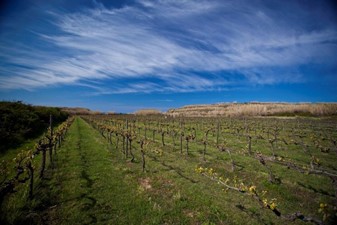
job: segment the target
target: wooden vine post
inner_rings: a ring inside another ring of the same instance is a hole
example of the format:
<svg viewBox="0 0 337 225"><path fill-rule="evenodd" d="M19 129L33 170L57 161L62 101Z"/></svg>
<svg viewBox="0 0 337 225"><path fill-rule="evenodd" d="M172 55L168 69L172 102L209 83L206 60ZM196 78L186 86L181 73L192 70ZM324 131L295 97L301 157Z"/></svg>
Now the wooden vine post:
<svg viewBox="0 0 337 225"><path fill-rule="evenodd" d="M180 132L180 152L182 155L183 151L183 142L184 132L182 129Z"/></svg>
<svg viewBox="0 0 337 225"><path fill-rule="evenodd" d="M251 144L252 137L249 135L248 136L248 152L250 156L252 155Z"/></svg>
<svg viewBox="0 0 337 225"><path fill-rule="evenodd" d="M203 143L204 147L203 152L203 160L205 161L206 150L208 142L208 136L209 132L213 129L209 129L207 130L206 131L204 137Z"/></svg>
<svg viewBox="0 0 337 225"><path fill-rule="evenodd" d="M145 152L146 152L145 148L149 143L150 142L146 141L146 139L143 139L137 142L140 144L140 148L142 149L140 149L142 157L142 172L145 172L146 165L145 156Z"/></svg>
<svg viewBox="0 0 337 225"><path fill-rule="evenodd" d="M127 133L127 140L129 143L129 150L131 157L132 157L131 162L134 162L135 161L135 157L132 151L132 141L136 138L136 134L131 131Z"/></svg>
<svg viewBox="0 0 337 225"><path fill-rule="evenodd" d="M165 144L164 137L167 132L166 130L165 132L165 130L161 128L160 130L161 136L162 145L164 148Z"/></svg>
<svg viewBox="0 0 337 225"><path fill-rule="evenodd" d="M34 183L34 166L33 168L31 157L30 157L26 163L26 167L28 170L29 175L30 179L29 186L29 198L32 199L33 199L33 195Z"/></svg>
<svg viewBox="0 0 337 225"><path fill-rule="evenodd" d="M39 178L43 178L44 177L44 173L46 162L46 152L49 144L44 144L42 140L40 140L37 147L37 150L42 152L41 164L40 175L39 173Z"/></svg>
<svg viewBox="0 0 337 225"><path fill-rule="evenodd" d="M216 145L219 145L219 141L220 131L220 123L218 120L217 124L217 128L216 141Z"/></svg>
<svg viewBox="0 0 337 225"><path fill-rule="evenodd" d="M53 121L52 118L52 114L50 114L49 123L49 137L47 134L47 136L49 143L48 142L49 146L48 145L49 153L49 158L51 166L53 166L53 158L52 156L53 152L52 154L53 150L52 152L53 148L53 130L52 125Z"/></svg>

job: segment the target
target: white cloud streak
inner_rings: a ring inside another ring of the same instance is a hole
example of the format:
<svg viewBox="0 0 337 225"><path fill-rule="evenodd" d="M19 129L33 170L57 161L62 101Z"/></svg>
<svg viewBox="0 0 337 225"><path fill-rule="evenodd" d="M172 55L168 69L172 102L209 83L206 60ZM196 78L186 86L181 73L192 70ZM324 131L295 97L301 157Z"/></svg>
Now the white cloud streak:
<svg viewBox="0 0 337 225"><path fill-rule="evenodd" d="M264 85L269 84L302 82L307 78L297 70L298 66L310 63L337 63L332 60L336 53L337 31L334 24L322 24L313 20L307 10L301 8L294 4L286 7L293 7L290 12L283 11L285 17L280 17L280 12L286 9L272 9L258 1L206 1L202 0L190 1L167 0L153 1L140 0L136 4L117 9L109 9L98 3L96 8L66 15L53 13L60 34L40 34L39 39L53 47L43 49L15 46L11 48L0 46L3 50L0 56L5 65L0 71L0 89L33 89L52 85L69 84L78 84L83 85L83 81L100 80L109 84L89 84L98 94L149 92L178 92L212 90L223 90L230 86L245 85ZM312 25L318 29L306 29L306 25ZM246 79L236 80L237 73ZM6 69L6 62L15 66ZM286 18L290 15L295 18Z"/></svg>

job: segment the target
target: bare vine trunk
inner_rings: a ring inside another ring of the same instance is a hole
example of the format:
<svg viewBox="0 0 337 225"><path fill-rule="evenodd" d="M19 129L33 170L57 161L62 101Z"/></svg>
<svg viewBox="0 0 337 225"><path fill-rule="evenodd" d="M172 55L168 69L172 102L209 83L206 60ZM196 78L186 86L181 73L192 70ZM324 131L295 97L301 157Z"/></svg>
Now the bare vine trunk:
<svg viewBox="0 0 337 225"><path fill-rule="evenodd" d="M39 177L42 178L44 177L44 173L46 161L46 149L42 149L42 159L40 173Z"/></svg>

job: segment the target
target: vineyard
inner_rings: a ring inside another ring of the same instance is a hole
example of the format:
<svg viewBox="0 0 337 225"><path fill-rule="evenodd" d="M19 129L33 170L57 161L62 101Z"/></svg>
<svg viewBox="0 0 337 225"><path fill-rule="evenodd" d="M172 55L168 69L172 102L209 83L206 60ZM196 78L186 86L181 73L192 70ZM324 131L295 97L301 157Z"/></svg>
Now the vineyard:
<svg viewBox="0 0 337 225"><path fill-rule="evenodd" d="M35 224L228 224L333 224L337 219L337 120L327 118L221 118L202 118L170 117L158 115L149 116L123 115L88 115L70 119L55 132L47 131L45 139L38 142L34 150L23 152L11 162L3 163L1 169L1 220L10 224L18 224L23 221ZM45 165L49 155L49 165ZM15 171L8 170L14 166Z"/></svg>

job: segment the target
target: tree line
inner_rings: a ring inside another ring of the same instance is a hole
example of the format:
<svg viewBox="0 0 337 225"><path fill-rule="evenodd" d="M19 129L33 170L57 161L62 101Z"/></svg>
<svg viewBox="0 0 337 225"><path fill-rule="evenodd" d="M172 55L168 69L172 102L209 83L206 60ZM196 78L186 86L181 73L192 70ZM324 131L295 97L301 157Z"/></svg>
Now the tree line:
<svg viewBox="0 0 337 225"><path fill-rule="evenodd" d="M35 138L41 135L48 128L49 124L49 119L51 115L53 118L53 123L55 126L66 120L68 117L68 113L62 111L60 108L54 107L34 106L22 103L21 101L14 102L6 101L2 101L0 104L0 148L0 153L19 146L26 140L30 138Z"/></svg>

